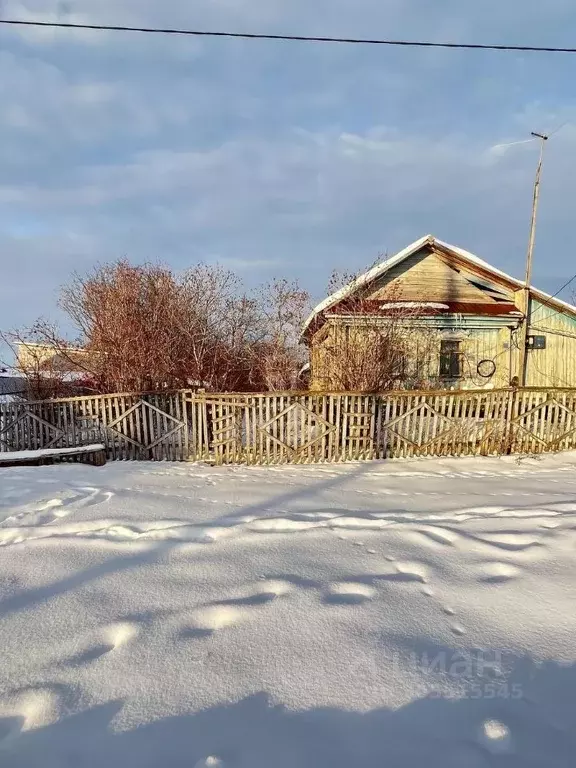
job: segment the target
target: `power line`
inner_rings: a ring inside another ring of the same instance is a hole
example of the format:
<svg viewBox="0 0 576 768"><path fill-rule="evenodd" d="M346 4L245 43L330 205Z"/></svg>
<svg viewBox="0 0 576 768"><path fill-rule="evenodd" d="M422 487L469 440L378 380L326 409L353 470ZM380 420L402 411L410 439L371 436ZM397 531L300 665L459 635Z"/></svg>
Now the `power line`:
<svg viewBox="0 0 576 768"><path fill-rule="evenodd" d="M550 300L555 298L576 279L576 273L571 278L560 287L556 292L556 293L549 297ZM539 318L536 322L541 323L545 320L557 314L557 312L552 312L542 318Z"/></svg>
<svg viewBox="0 0 576 768"><path fill-rule="evenodd" d="M197 30L173 28L142 27L118 25L108 25L62 22L35 21L12 19L0 19L0 24L16 26L123 32L203 37L231 38L319 43L334 43L364 45L479 50L555 53L576 53L576 48L544 46L463 43L359 38L274 34L239 32Z"/></svg>
<svg viewBox="0 0 576 768"><path fill-rule="evenodd" d="M571 278L560 287L555 294L554 294L549 298L555 298L569 285L576 279L576 274L574 274Z"/></svg>

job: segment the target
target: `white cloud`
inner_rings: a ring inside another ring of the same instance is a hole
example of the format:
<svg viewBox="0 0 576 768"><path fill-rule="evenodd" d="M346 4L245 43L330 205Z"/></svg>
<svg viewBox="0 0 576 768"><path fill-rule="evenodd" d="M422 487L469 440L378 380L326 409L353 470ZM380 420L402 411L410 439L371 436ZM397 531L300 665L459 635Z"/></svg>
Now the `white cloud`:
<svg viewBox="0 0 576 768"><path fill-rule="evenodd" d="M575 116L565 59L408 50L189 39L0 28L0 203L0 249L10 263L0 287L0 327L17 313L36 314L53 305L55 289L73 267L82 270L94 262L126 255L134 259L166 259L179 267L200 258L221 260L257 279L271 272L297 274L317 292L334 266L354 269L430 230L516 272L524 253L536 148L529 145L501 147L529 136L530 130L550 130ZM114 0L3 0L3 17L59 19L70 21L440 39L510 39L560 42L576 15L571 1L553 0L545 7L492 0L479 5L446 0L439 6L426 0L292 0ZM546 265L562 276L563 242L571 228L576 132L569 124L549 144L544 176L538 246L560 255ZM27 311L13 291L24 285L32 299Z"/></svg>
<svg viewBox="0 0 576 768"><path fill-rule="evenodd" d="M138 240L131 227L139 217L141 231L153 244L163 237L212 239L223 258L236 259L235 250L256 242L273 249L275 236L282 240L281 251L286 254L286 238L307 236L331 242L344 236L352 249L355 241L363 245L368 237L378 237L384 247L394 217L421 219L428 224L433 214L445 219L449 209L458 210L463 200L479 206L479 225L487 214L496 222L502 215L502 206L516 208L523 203L523 190L529 188L533 172L532 158L524 153L496 158L483 143L450 136L436 140L375 127L364 134L291 132L271 139L237 139L206 150L184 151L157 150L135 153L127 163L112 165L92 165L78 169L72 178L47 179L45 184L0 189L4 202L21 203L28 211L44 212L68 222L86 236L109 229L113 235ZM252 255L255 262L268 261L270 254L259 251ZM574 147L573 136L561 146ZM554 174L560 177L556 155Z"/></svg>

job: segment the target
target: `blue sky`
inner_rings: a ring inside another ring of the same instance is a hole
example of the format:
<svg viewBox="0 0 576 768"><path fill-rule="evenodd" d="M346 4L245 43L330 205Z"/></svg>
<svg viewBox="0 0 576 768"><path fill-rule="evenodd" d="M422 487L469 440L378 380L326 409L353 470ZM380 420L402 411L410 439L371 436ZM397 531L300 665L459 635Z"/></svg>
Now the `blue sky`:
<svg viewBox="0 0 576 768"><path fill-rule="evenodd" d="M523 273L537 144L523 144L503 150L494 146L527 138L531 130L550 131L566 123L548 144L533 282L552 293L576 271L572 237L576 190L576 56L334 46L4 28L0 32L0 329L28 325L39 315L55 318L57 291L73 269L83 273L95 263L125 256L134 261L161 260L181 269L199 260L219 261L239 271L249 286L278 274L297 278L319 299L334 267L354 271L430 232L475 253L518 277ZM116 24L177 26L234 30L573 46L576 12L573 0L550 0L546 5L510 0L436 0L163 0L1 0L0 12L6 17Z"/></svg>

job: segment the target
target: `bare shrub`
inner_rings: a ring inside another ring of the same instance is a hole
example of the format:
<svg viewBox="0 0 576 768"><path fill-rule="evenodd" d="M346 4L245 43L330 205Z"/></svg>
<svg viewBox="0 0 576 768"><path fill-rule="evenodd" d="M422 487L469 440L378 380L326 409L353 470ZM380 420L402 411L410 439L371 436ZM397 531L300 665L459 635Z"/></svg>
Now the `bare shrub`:
<svg viewBox="0 0 576 768"><path fill-rule="evenodd" d="M334 273L329 286L331 294L346 284L353 287L349 294L331 310L317 340L319 349L317 361L326 375L324 379L326 388L347 391L377 392L395 389L416 389L430 387L432 383L431 365L438 342L438 332L421 321L424 308L416 303L399 301L397 293L391 289L375 303L367 300L368 288L356 276ZM426 306L426 315L434 314L436 310Z"/></svg>
<svg viewBox="0 0 576 768"><path fill-rule="evenodd" d="M213 391L248 391L295 386L302 356L298 348L297 329L309 298L295 283L278 279L255 294L247 294L236 274L218 265L199 264L182 273L175 273L169 267L153 264L135 265L121 261L97 267L87 275L77 275L62 290L60 304L77 330L77 342L73 345L63 339L55 326L43 321L24 332L11 334L12 343L32 341L38 344L38 361L28 354L21 369L35 390L53 396L80 384L91 392L154 391L181 388L203 388Z"/></svg>

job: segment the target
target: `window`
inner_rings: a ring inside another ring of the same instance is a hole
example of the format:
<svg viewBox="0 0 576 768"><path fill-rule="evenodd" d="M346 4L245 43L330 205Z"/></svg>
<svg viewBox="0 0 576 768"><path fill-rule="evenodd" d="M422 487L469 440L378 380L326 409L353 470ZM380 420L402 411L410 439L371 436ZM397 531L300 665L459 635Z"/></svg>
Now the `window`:
<svg viewBox="0 0 576 768"><path fill-rule="evenodd" d="M408 371L407 370L408 366L406 356L400 352L396 357L391 359L391 378L394 380L404 380L407 376Z"/></svg>
<svg viewBox="0 0 576 768"><path fill-rule="evenodd" d="M440 359L439 376L445 378L460 378L462 375L462 354L460 350L461 341L452 340L442 340L440 347Z"/></svg>

